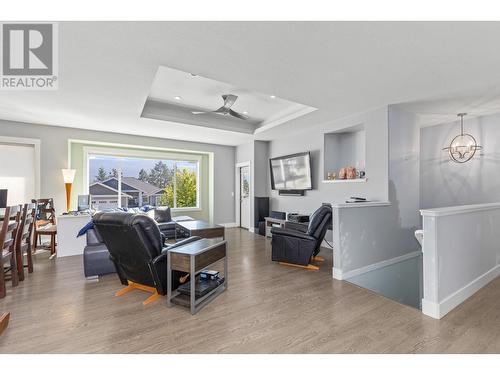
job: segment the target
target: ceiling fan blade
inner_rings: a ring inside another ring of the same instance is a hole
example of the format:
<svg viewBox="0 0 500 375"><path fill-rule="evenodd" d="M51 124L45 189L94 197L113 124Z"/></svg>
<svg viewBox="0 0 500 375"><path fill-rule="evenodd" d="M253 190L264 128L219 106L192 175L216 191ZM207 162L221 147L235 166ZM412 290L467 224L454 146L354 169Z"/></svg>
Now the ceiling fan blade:
<svg viewBox="0 0 500 375"><path fill-rule="evenodd" d="M223 114L227 114L228 112L228 108L227 108L223 106L224 107L221 107L214 111L212 111L212 113Z"/></svg>
<svg viewBox="0 0 500 375"><path fill-rule="evenodd" d="M224 94L226 95L222 95L222 97L224 101L224 105L223 107L228 109L229 108L234 104L238 97L238 96L231 94Z"/></svg>
<svg viewBox="0 0 500 375"><path fill-rule="evenodd" d="M229 114L234 117L244 120L247 120L248 118L248 116L244 115L230 109L229 110Z"/></svg>
<svg viewBox="0 0 500 375"><path fill-rule="evenodd" d="M198 111L191 111L192 114L196 115L200 114L204 114L208 112Z"/></svg>

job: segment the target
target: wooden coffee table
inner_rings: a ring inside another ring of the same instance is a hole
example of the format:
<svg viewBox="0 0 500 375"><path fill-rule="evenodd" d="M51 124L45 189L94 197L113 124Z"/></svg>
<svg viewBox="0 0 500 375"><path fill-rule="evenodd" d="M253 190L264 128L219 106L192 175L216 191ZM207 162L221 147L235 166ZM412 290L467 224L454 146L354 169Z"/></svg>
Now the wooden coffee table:
<svg viewBox="0 0 500 375"><path fill-rule="evenodd" d="M228 281L227 241L218 239L201 239L182 246L171 248L167 254L167 306L171 307L174 304L182 305L190 309L191 314L195 314L204 306L227 289ZM200 297L196 297L195 292L196 276L204 269L213 265L220 261L224 261L224 281L219 285L206 294ZM172 271L175 270L190 273L190 295L181 294L176 290L172 291Z"/></svg>
<svg viewBox="0 0 500 375"><path fill-rule="evenodd" d="M191 221L182 221L176 223L178 231L182 234L189 237L192 236L198 236L204 238L221 238L225 239L225 228L220 225L214 224L201 220L193 220Z"/></svg>

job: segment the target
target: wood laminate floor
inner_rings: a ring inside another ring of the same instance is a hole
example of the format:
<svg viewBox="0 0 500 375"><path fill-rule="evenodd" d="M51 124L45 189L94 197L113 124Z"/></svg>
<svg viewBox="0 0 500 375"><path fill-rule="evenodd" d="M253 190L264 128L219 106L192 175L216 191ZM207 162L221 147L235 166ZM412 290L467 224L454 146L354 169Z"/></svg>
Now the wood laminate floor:
<svg viewBox="0 0 500 375"><path fill-rule="evenodd" d="M49 260L46 254L37 255L34 273L13 290L9 286L7 297L0 301L0 312L11 312L10 326L0 337L0 353L7 353L464 353L500 353L500 279L495 280L440 321L424 316L420 311L390 300L348 283L334 280L331 276L332 262L331 252L323 250L326 261L319 272L314 272L280 266L270 261L270 240L239 229L231 229L226 231L229 244L229 289L194 316L182 307L167 308L164 300L145 307L140 303L148 296L139 290L118 298L113 295L121 286L116 275L104 276L98 283L84 280L81 256Z"/></svg>

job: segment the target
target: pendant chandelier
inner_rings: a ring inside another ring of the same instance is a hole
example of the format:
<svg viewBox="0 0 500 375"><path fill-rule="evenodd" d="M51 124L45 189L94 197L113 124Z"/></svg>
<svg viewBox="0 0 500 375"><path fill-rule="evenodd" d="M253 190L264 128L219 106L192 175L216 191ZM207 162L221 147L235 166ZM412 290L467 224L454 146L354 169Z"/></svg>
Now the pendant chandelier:
<svg viewBox="0 0 500 375"><path fill-rule="evenodd" d="M481 150L482 146L477 145L476 139L471 135L464 132L464 124L463 126L464 117L468 113L460 113L456 115L460 118L460 122L461 130L460 134L454 137L451 142L449 147L443 148L443 150L448 152L450 159L458 163L464 163L472 159L476 152L476 150Z"/></svg>

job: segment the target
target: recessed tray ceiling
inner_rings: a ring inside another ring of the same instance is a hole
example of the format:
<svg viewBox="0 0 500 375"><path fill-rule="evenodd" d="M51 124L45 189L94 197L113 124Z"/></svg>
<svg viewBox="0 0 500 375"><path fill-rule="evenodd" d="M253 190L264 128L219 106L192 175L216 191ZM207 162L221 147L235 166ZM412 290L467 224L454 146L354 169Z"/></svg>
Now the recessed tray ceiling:
<svg viewBox="0 0 500 375"><path fill-rule="evenodd" d="M172 122L208 127L229 131L253 134L258 128L267 129L281 124L316 110L316 108L276 97L272 93L265 94L234 86L230 84L164 66L160 66L157 72L142 112L141 117ZM247 116L246 120L239 119L231 116L226 116L210 112L219 108L225 103L221 97L226 94L231 94L239 96L231 109ZM205 111L210 113L198 114L193 114L192 111Z"/></svg>

